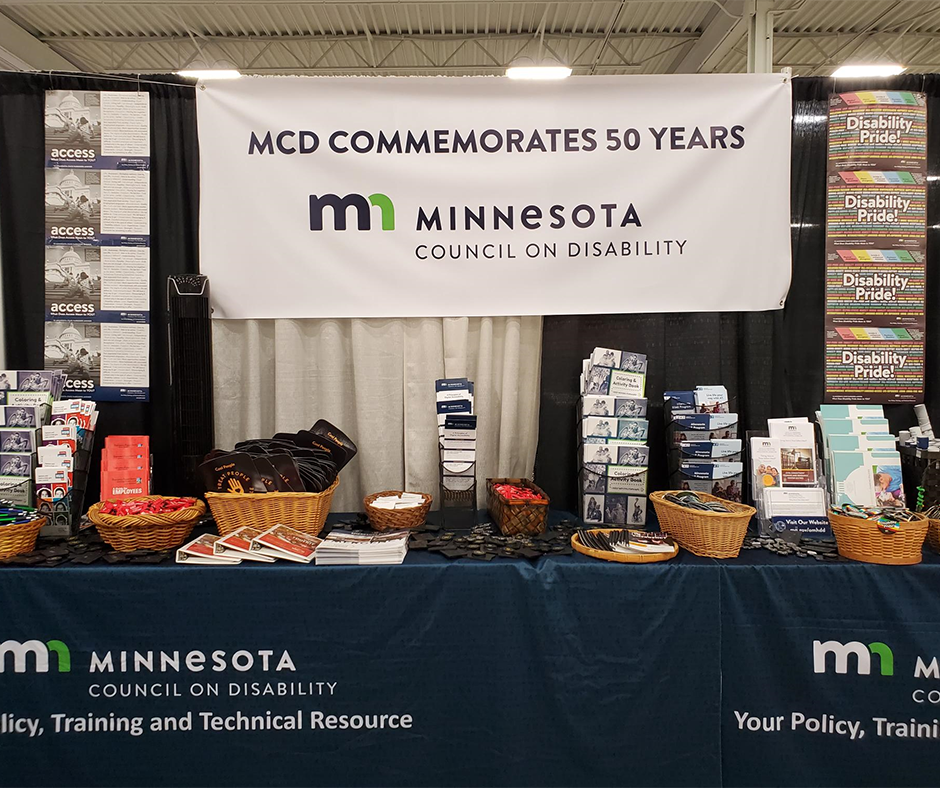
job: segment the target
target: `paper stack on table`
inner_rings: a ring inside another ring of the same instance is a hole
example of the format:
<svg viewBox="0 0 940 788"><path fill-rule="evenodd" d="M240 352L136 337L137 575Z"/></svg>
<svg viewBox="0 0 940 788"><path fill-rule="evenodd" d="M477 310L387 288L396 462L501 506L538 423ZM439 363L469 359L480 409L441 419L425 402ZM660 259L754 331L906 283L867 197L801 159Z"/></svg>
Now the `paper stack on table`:
<svg viewBox="0 0 940 788"><path fill-rule="evenodd" d="M414 508L423 505L426 500L422 494L404 492L397 495L389 495L381 496L373 500L370 505L376 508L390 510L396 510Z"/></svg>
<svg viewBox="0 0 940 788"><path fill-rule="evenodd" d="M369 565L402 564L407 553L409 532L404 530L379 533L357 532L342 530L333 530L323 541L317 549L315 559L317 565Z"/></svg>

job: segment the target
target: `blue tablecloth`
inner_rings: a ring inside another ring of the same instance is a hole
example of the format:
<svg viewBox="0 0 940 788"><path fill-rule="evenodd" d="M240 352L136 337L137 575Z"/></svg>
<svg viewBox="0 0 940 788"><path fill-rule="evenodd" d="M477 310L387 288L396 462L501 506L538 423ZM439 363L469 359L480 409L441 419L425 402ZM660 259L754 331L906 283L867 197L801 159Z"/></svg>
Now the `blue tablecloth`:
<svg viewBox="0 0 940 788"><path fill-rule="evenodd" d="M403 565L390 567L240 566L234 567L142 566L0 570L0 640L5 669L0 675L0 785L934 785L938 737L931 735L940 697L940 675L929 668L940 649L940 562L933 555L916 567L826 564L754 551L721 563L684 554L672 562L641 566L611 564L576 556L483 563L412 552ZM924 724L919 738L887 735L888 725L913 719ZM883 642L893 655L891 675L883 675L886 657L867 648ZM813 642L829 643L818 669ZM915 678L918 657L923 663L928 678Z"/></svg>

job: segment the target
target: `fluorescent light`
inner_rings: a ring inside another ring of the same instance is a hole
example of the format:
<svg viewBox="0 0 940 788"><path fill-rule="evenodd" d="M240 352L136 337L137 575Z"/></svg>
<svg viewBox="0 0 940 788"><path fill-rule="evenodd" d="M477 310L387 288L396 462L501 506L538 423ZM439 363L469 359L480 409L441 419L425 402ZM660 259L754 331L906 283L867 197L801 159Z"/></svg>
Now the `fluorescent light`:
<svg viewBox="0 0 940 788"><path fill-rule="evenodd" d="M547 80L557 80L566 78L571 75L572 69L564 66L513 66L506 69L506 76L512 79Z"/></svg>
<svg viewBox="0 0 940 788"><path fill-rule="evenodd" d="M233 69L197 69L195 70L184 70L176 72L179 76L190 78L204 80L223 79L237 79L243 75L237 70Z"/></svg>
<svg viewBox="0 0 940 788"><path fill-rule="evenodd" d="M906 67L895 64L871 64L867 65L844 65L839 68L831 75L836 78L842 78L853 77L857 78L870 77L885 77L898 75L905 71Z"/></svg>

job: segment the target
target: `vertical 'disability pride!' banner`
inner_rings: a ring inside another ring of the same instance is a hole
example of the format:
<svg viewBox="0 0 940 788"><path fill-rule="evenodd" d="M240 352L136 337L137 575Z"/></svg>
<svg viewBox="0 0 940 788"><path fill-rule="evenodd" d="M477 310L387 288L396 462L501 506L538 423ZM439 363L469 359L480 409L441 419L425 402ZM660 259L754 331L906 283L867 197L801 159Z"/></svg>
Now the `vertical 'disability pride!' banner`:
<svg viewBox="0 0 940 788"><path fill-rule="evenodd" d="M826 303L826 400L830 402L895 403L922 401L924 385L926 218L926 100L924 94L901 91L867 91L830 95L827 184Z"/></svg>

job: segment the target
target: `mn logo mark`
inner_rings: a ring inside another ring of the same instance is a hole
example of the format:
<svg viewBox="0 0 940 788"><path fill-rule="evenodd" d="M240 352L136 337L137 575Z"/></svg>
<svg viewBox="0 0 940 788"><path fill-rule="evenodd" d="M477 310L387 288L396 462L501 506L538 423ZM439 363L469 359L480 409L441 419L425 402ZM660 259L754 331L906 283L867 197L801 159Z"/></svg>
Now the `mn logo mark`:
<svg viewBox="0 0 940 788"><path fill-rule="evenodd" d="M359 194L351 194L341 197L335 194L309 195L309 218L311 231L322 231L324 208L331 208L333 220L333 229L339 231L347 229L347 221L349 209L354 209L357 230L370 230L372 226L372 208L377 207L380 211L382 231L395 230L395 212L393 203L386 194L375 193L366 197Z"/></svg>
<svg viewBox="0 0 940 788"><path fill-rule="evenodd" d="M845 644L832 640L823 642L814 639L813 649L814 673L827 673L827 655L832 654L834 658L834 667L837 674L848 674L849 662L849 657L854 656L857 675L871 675L871 655L878 655L879 661L880 675L885 676L893 676L894 670L893 651L883 642L874 642L867 645L858 641L851 641Z"/></svg>
<svg viewBox="0 0 940 788"><path fill-rule="evenodd" d="M35 672L40 673L45 673L49 671L49 652L55 653L57 658L57 668L60 673L70 672L71 666L70 652L66 644L59 640L51 640L45 643L37 640L30 640L23 642L7 640L0 644L0 673L5 672L8 662L8 656L12 656L13 672L18 673L27 673L28 663L27 657L31 656Z"/></svg>

